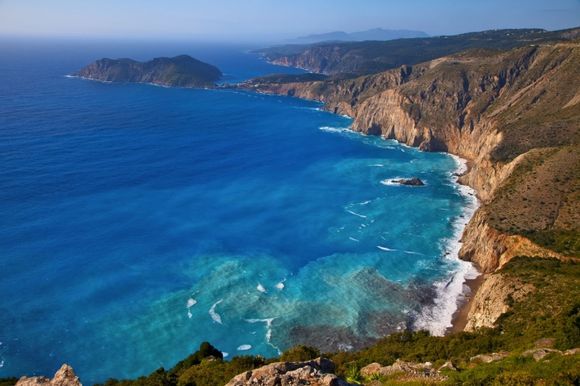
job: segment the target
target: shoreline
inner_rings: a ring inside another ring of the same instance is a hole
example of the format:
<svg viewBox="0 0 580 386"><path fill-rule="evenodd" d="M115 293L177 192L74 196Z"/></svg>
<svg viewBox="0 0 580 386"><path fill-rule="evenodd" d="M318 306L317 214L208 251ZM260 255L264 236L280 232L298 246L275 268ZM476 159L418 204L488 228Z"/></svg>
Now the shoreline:
<svg viewBox="0 0 580 386"><path fill-rule="evenodd" d="M471 262L463 260L459 257L459 251L461 247L461 240L468 224L479 207L479 201L477 197L477 191L470 186L460 182L460 177L469 171L471 161L449 152L441 152L453 158L457 165L452 180L460 194L468 201L462 213L453 222L454 233L445 243L443 259L452 259L458 262L459 266L445 282L435 283L437 295L433 300L434 304L426 312L419 316L420 322L420 329L427 329L434 335L443 336L456 332L462 331L467 323L467 318L474 297L485 277L479 270L476 265ZM354 120L355 118L345 114L340 114L327 109L327 104L319 100L310 100L322 105L320 109L330 113ZM198 87L180 87L142 82L128 82L130 83L150 85L165 88L182 88L189 89ZM106 81L74 75L65 75L66 77L105 83L116 83L110 81ZM364 133L355 130L351 127L339 130L365 135ZM418 147L411 146L391 138L402 146L418 150ZM199 88L204 89L227 90L231 87ZM252 90L245 90L266 95L276 95ZM383 140L388 140L381 135L376 135ZM298 99L309 100L305 98Z"/></svg>
<svg viewBox="0 0 580 386"><path fill-rule="evenodd" d="M467 288L467 292L462 299L460 299L457 310L452 317L452 325L447 330L445 334L446 335L463 332L468 322L468 316L473 305L473 301L476 294L486 278L485 274L481 274L473 279L467 279L464 284Z"/></svg>

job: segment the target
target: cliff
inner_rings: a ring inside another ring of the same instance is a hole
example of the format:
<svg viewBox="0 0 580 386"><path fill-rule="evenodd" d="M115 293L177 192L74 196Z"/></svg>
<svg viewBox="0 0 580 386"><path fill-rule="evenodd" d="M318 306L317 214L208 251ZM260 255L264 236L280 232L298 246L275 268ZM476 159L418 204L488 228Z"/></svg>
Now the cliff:
<svg viewBox="0 0 580 386"><path fill-rule="evenodd" d="M577 86L580 82L580 42L548 43L523 47L505 51L473 50L440 58L413 66L405 66L381 73L347 79L331 79L309 82L270 82L257 79L240 86L259 92L289 95L324 102L326 109L353 117L353 129L366 134L378 135L429 151L447 151L469 160L470 169L459 180L476 189L482 205L468 224L463 236L460 258L474 262L483 273L495 272L516 256L525 255L573 260L580 256L580 202L578 198L580 155L580 95ZM483 296L476 297L468 318L468 326L492 326L499 314ZM482 286L482 291L494 291L489 281Z"/></svg>
<svg viewBox="0 0 580 386"><path fill-rule="evenodd" d="M171 87L213 87L222 75L221 71L215 67L186 55L182 55L171 58L161 57L145 62L140 62L130 59L111 59L105 58L88 65L72 75L88 79L109 82L136 83L147 83Z"/></svg>
<svg viewBox="0 0 580 386"><path fill-rule="evenodd" d="M268 60L279 65L303 68L313 72L328 74L338 74L343 73L366 74L375 73L398 67L402 65L412 65L470 49L499 49L503 50L543 43L558 40L564 41L580 37L580 28L561 31L548 31L540 29L512 29L483 31L450 36L422 37L384 41L342 42L330 42L314 44L288 45L268 48L258 51Z"/></svg>

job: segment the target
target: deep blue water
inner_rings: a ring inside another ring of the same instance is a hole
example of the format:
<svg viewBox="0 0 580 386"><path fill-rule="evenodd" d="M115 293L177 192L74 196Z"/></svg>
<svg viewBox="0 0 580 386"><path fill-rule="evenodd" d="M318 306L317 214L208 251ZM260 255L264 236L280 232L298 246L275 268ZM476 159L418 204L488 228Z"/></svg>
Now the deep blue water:
<svg viewBox="0 0 580 386"><path fill-rule="evenodd" d="M294 71L268 65L239 47L168 44L132 44L0 41L0 368L0 377L52 373L64 362L70 363L87 385L111 377L134 377L164 366L168 369L206 339L231 356L244 353L271 356L301 341L338 349L358 347L381 335L407 327L427 327L440 334L449 323L463 275L469 268L453 259L454 242L469 198L461 194L452 177L457 162L445 154L423 153L394 143L348 132L349 119L320 111L318 103L238 92L176 89L130 84L103 84L63 76L102 56L145 58L186 53L219 66L231 82L266 73ZM413 188L387 184L390 178L414 176L424 179L428 186Z"/></svg>

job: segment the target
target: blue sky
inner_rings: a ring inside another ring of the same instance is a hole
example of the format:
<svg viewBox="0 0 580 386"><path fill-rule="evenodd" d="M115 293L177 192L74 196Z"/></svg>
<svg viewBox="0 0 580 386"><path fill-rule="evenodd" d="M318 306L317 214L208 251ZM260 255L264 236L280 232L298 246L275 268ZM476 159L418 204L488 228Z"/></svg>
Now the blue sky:
<svg viewBox="0 0 580 386"><path fill-rule="evenodd" d="M433 35L450 34L496 28L537 27L549 29L560 29L580 25L580 0L362 0L114 0L0 0L0 35L126 38L143 38L239 41L243 40L272 41L306 34L342 30L349 32L378 27L396 29L412 29L421 30Z"/></svg>

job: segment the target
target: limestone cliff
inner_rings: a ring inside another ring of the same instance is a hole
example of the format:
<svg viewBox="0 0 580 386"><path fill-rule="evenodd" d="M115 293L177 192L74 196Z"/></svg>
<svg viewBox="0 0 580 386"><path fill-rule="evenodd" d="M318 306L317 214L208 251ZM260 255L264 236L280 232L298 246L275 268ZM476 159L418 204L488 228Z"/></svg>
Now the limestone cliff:
<svg viewBox="0 0 580 386"><path fill-rule="evenodd" d="M259 92L289 95L324 102L326 109L353 117L353 130L367 134L378 135L429 151L447 151L468 160L470 169L459 181L475 188L482 205L465 229L460 258L474 262L484 274L494 272L516 255L551 256L563 259L576 258L580 255L580 201L578 196L580 161L580 95L577 87L580 83L580 42L535 45L504 51L476 50L444 57L414 66L406 66L377 74L349 79L332 79L310 82L269 82L257 79L241 86ZM468 317L470 326L492 326L498 315L496 309L486 305L485 296L477 296ZM481 289L482 294L495 289L488 278Z"/></svg>

